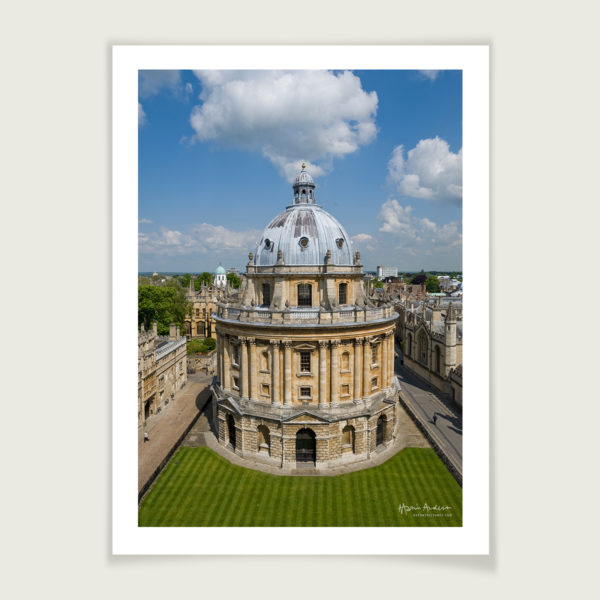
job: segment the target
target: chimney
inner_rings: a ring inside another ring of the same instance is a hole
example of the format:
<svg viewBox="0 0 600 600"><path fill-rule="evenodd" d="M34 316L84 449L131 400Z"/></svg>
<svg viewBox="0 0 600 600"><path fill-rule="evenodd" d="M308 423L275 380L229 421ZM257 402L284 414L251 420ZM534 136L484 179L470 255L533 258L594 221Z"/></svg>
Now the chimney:
<svg viewBox="0 0 600 600"><path fill-rule="evenodd" d="M176 339L176 325L172 323L171 323L169 327L170 327L169 340L173 340Z"/></svg>
<svg viewBox="0 0 600 600"><path fill-rule="evenodd" d="M155 322L152 324L152 328L154 335L157 335L157 322Z"/></svg>
<svg viewBox="0 0 600 600"><path fill-rule="evenodd" d="M179 338L181 337L180 330L180 326L177 326L176 329L176 337Z"/></svg>

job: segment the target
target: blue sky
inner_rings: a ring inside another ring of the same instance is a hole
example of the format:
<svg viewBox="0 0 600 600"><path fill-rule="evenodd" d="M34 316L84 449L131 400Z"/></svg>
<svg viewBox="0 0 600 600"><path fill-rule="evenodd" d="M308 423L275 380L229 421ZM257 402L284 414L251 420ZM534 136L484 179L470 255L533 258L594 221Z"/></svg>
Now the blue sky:
<svg viewBox="0 0 600 600"><path fill-rule="evenodd" d="M401 271L462 269L462 75L460 71L278 71L141 71L139 77L139 271L213 272L218 264L244 269L249 251L254 251L264 226L292 201L291 182L304 159L316 182L316 201L344 225L367 270L374 270L376 265L397 266Z"/></svg>

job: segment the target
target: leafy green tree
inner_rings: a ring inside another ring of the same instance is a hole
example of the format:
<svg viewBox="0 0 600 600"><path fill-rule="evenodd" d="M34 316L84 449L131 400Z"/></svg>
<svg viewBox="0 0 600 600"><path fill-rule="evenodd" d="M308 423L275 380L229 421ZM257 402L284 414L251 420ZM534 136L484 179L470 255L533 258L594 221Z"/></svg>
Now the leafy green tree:
<svg viewBox="0 0 600 600"><path fill-rule="evenodd" d="M234 288L239 288L241 281L240 277L237 274L233 273L228 273L226 277L230 285Z"/></svg>
<svg viewBox="0 0 600 600"><path fill-rule="evenodd" d="M208 272L202 272L196 279L194 282L195 291L200 291L202 284L206 285L210 285L213 283L214 277L212 273Z"/></svg>
<svg viewBox="0 0 600 600"><path fill-rule="evenodd" d="M412 277L410 281L411 284L416 285L420 285L426 282L427 280L427 276L423 272Z"/></svg>
<svg viewBox="0 0 600 600"><path fill-rule="evenodd" d="M169 325L173 323L180 326L183 331L185 318L189 313L192 305L187 301L183 289L174 281L172 284L162 287L150 285L138 287L138 326L143 323L146 329L150 328L153 322L157 322L157 330L160 335L169 335Z"/></svg>
<svg viewBox="0 0 600 600"><path fill-rule="evenodd" d="M201 353L205 354L215 349L216 347L216 341L212 338L208 338L200 340L192 340L187 343L187 354Z"/></svg>
<svg viewBox="0 0 600 600"><path fill-rule="evenodd" d="M186 274L178 277L177 279L180 285L185 288L188 288L191 280L191 276L190 274Z"/></svg>
<svg viewBox="0 0 600 600"><path fill-rule="evenodd" d="M377 288L382 288L383 286L383 282L379 279L375 279L374 282L374 287Z"/></svg>
<svg viewBox="0 0 600 600"><path fill-rule="evenodd" d="M426 288L429 293L439 293L440 289L439 280L436 275L431 275L427 277L426 282Z"/></svg>

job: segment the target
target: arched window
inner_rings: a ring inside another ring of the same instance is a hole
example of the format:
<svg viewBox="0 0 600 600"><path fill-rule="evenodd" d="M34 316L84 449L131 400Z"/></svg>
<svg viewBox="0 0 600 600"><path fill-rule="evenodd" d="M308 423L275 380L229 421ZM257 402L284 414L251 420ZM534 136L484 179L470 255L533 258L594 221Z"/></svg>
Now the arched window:
<svg viewBox="0 0 600 600"><path fill-rule="evenodd" d="M355 431L353 426L348 425L343 428L342 433L342 453L355 453Z"/></svg>
<svg viewBox="0 0 600 600"><path fill-rule="evenodd" d="M271 302L271 287L269 283L263 283L262 286L262 305L269 306Z"/></svg>
<svg viewBox="0 0 600 600"><path fill-rule="evenodd" d="M378 360L378 345L374 345L371 347L372 353L372 362L373 364L377 364Z"/></svg>
<svg viewBox="0 0 600 600"><path fill-rule="evenodd" d="M413 341L412 334L408 334L407 343L407 350L406 354L409 356L412 356L412 345Z"/></svg>
<svg viewBox="0 0 600 600"><path fill-rule="evenodd" d="M232 360L235 365L239 365L240 364L239 359L239 348L237 345L233 345L232 348Z"/></svg>
<svg viewBox="0 0 600 600"><path fill-rule="evenodd" d="M205 330L205 328L204 323L198 322L196 328L196 332L198 336L204 336Z"/></svg>
<svg viewBox="0 0 600 600"><path fill-rule="evenodd" d="M349 370L349 362L350 358L349 356L349 352L343 352L341 358L341 369L344 370Z"/></svg>
<svg viewBox="0 0 600 600"><path fill-rule="evenodd" d="M268 428L264 425L259 425L257 429L257 452L260 453L270 454L270 433Z"/></svg>
<svg viewBox="0 0 600 600"><path fill-rule="evenodd" d="M346 304L347 302L347 283L340 283L338 289L338 298L339 304Z"/></svg>
<svg viewBox="0 0 600 600"><path fill-rule="evenodd" d="M426 335L422 330L419 335L418 342L418 358L423 364L428 365L428 340Z"/></svg>
<svg viewBox="0 0 600 600"><path fill-rule="evenodd" d="M298 286L298 306L307 306L312 307L312 285L305 283L299 283Z"/></svg>
<svg viewBox="0 0 600 600"><path fill-rule="evenodd" d="M441 368L441 364L440 349L436 344L435 349L435 371L440 374Z"/></svg>

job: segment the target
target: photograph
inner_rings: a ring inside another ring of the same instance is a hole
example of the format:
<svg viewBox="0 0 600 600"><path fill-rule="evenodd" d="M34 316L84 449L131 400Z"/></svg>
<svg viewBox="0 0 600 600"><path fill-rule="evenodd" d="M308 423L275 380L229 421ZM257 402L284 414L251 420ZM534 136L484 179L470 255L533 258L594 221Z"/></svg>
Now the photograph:
<svg viewBox="0 0 600 600"><path fill-rule="evenodd" d="M137 199L137 273L126 272L137 284L137 432L129 431L137 445L137 530L161 528L463 528L463 314L463 207L464 69L282 68L137 69ZM468 290L486 283L485 275L467 271Z"/></svg>

